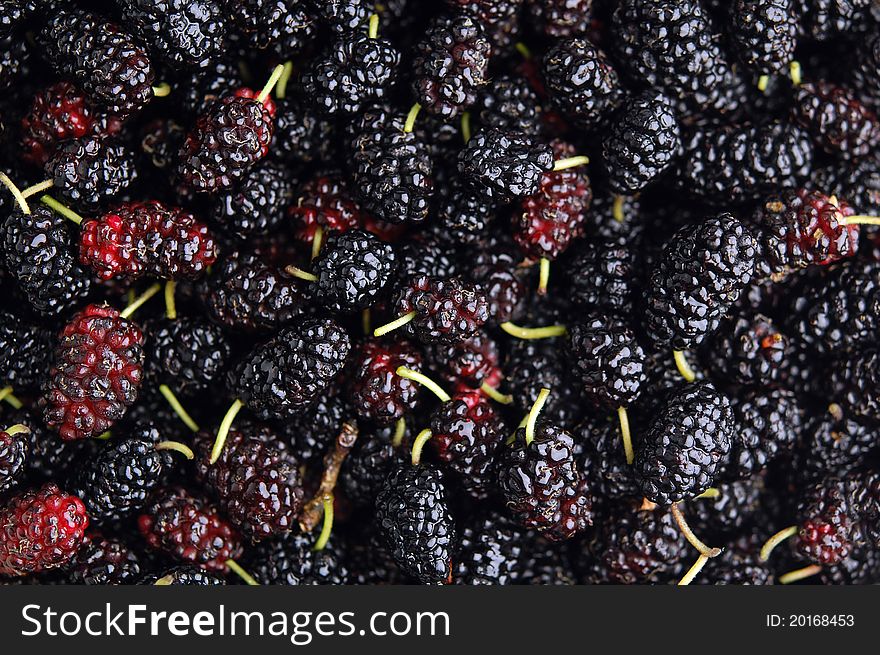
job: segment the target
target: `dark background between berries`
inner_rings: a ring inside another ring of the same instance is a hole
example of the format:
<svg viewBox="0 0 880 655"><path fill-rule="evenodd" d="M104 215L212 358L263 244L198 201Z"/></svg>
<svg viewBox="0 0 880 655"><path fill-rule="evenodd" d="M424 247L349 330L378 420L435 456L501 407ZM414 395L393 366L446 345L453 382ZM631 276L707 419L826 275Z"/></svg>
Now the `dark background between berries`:
<svg viewBox="0 0 880 655"><path fill-rule="evenodd" d="M51 178L49 195L86 218L84 230L30 196L30 216L0 187L0 390L10 386L22 409L0 400L0 580L0 584L243 584L224 564L232 556L262 584L670 584L679 580L698 555L678 531L667 505L677 501L698 537L723 550L695 580L705 584L774 584L787 571L818 563L824 568L804 584L880 583L880 230L846 224L846 216L880 214L880 9L866 0L333 0L5 0L0 17L0 169L22 189ZM326 455L346 422L359 430L334 490L335 520L327 548L312 551L321 525L304 533L298 515L318 489ZM106 342L75 317L90 306L120 309L152 283L174 280L177 318L167 317L160 293L115 330L132 343ZM20 551L24 520L50 522L66 508L71 524ZM220 419L236 398L244 402L219 462L207 462ZM568 326L568 336L525 341L503 330L508 320L522 327ZM518 427L543 387L551 389L531 445ZM264 106L254 99L276 65L290 62L293 73ZM395 371L402 365L431 377L453 398L447 403ZM757 553L769 535L792 524L798 533L761 563ZM168 385L199 427L198 436L173 412L158 387ZM627 465L616 411L628 410L636 463ZM427 427L435 431L416 467L408 461L414 436ZM397 332L374 338L370 331L412 310L417 316ZM553 158L588 155L589 165L553 172ZM164 440L194 447L196 461L155 447ZM672 351L683 348L697 382L682 379ZM547 295L537 293L540 258L552 259ZM425 105L408 134L402 128L414 102ZM377 11L379 41L371 42L366 26ZM788 71L800 63L800 86Z"/></svg>

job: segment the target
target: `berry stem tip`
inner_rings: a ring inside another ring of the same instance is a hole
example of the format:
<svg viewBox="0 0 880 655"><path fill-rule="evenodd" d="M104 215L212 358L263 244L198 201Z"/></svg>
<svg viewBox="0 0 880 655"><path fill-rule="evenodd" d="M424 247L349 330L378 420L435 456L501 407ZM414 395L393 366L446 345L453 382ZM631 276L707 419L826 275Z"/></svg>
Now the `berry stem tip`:
<svg viewBox="0 0 880 655"><path fill-rule="evenodd" d="M210 456L209 463L213 465L219 459L235 417L242 408L244 404L240 399L236 399L232 404L221 422Z"/></svg>
<svg viewBox="0 0 880 655"><path fill-rule="evenodd" d="M419 433L414 440L411 455L411 461L414 466L418 466L420 464L423 447L432 436L432 429L426 428Z"/></svg>
<svg viewBox="0 0 880 655"><path fill-rule="evenodd" d="M404 366L401 366L396 369L395 373L399 376L406 379L412 380L421 384L431 391L443 402L448 402L451 398L447 392L440 387L437 383L427 376L417 371Z"/></svg>
<svg viewBox="0 0 880 655"><path fill-rule="evenodd" d="M160 384L159 389L160 392L169 404L174 412L191 431L195 433L200 429L198 425L184 408L168 385L164 384Z"/></svg>

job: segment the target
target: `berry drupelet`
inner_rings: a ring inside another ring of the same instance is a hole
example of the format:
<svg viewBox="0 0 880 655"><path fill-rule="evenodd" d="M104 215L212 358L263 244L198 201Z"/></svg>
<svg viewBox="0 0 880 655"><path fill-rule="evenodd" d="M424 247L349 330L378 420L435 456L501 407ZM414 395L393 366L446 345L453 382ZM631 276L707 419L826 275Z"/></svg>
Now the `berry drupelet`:
<svg viewBox="0 0 880 655"><path fill-rule="evenodd" d="M506 437L504 423L487 399L477 392L466 392L454 396L450 401L442 403L431 416L431 427L432 435L429 443L435 451L439 460L454 472L456 480L467 493L478 500L489 497L493 485L492 474L496 454Z"/></svg>
<svg viewBox="0 0 880 655"><path fill-rule="evenodd" d="M366 0L305 0L314 15L318 17L335 33L346 33L357 29L366 22L370 14L372 5Z"/></svg>
<svg viewBox="0 0 880 655"><path fill-rule="evenodd" d="M697 0L622 0L614 9L611 24L615 34L613 42L616 61L634 82L658 88L671 97L683 100L694 109L701 109L714 104L718 98L730 69L716 37L707 9Z"/></svg>
<svg viewBox="0 0 880 655"><path fill-rule="evenodd" d="M146 275L168 279L197 279L217 260L217 247L206 225L182 209L164 205L157 201L123 203L95 220L84 221L81 226L80 245L80 261L85 266L90 266L101 279L108 280L118 276L134 279Z"/></svg>
<svg viewBox="0 0 880 655"><path fill-rule="evenodd" d="M114 115L125 117L142 108L153 98L152 86L155 74L148 54L135 39L115 23L105 21L96 14L61 10L52 14L38 37L44 47L46 57L58 75L74 79L95 103Z"/></svg>
<svg viewBox="0 0 880 655"><path fill-rule="evenodd" d="M124 194L138 178L134 153L121 141L113 137L89 135L81 139L67 141L59 146L53 155L45 162L44 171L53 182L53 188L64 202L76 209L90 213L98 211Z"/></svg>
<svg viewBox="0 0 880 655"><path fill-rule="evenodd" d="M221 328L203 319L185 317L172 320L164 320L147 324L145 371L147 379L156 385L167 384L176 394L187 396L210 390L221 381L230 357L231 345Z"/></svg>
<svg viewBox="0 0 880 655"><path fill-rule="evenodd" d="M624 91L617 73L602 51L583 38L573 38L559 41L546 52L541 61L541 71L544 84L553 104L582 128L588 130L595 130L620 104L624 98Z"/></svg>
<svg viewBox="0 0 880 655"><path fill-rule="evenodd" d="M782 72L794 58L794 51L797 44L798 23L794 0L736 0L730 8L729 35L738 59L753 72L759 75L768 75Z"/></svg>
<svg viewBox="0 0 880 655"><path fill-rule="evenodd" d="M45 423L65 440L85 439L96 436L109 429L137 399L142 379L144 356L144 337L140 328L109 306L89 305L74 316L61 332L41 403Z"/></svg>
<svg viewBox="0 0 880 655"><path fill-rule="evenodd" d="M238 250L229 253L205 280L205 290L200 296L210 318L226 329L247 332L262 332L271 331L290 323L301 313L306 298L302 283L271 266L257 252Z"/></svg>
<svg viewBox="0 0 880 655"><path fill-rule="evenodd" d="M498 485L509 510L520 525L539 531L549 540L558 541L569 539L593 524L593 497L586 477L578 470L573 437L568 431L545 422L518 428L513 446L502 451L497 466ZM540 395L536 407L542 401Z"/></svg>
<svg viewBox="0 0 880 655"><path fill-rule="evenodd" d="M157 492L155 499L138 518L138 529L148 545L153 549L183 563L195 563L211 571L223 572L227 569L226 560L237 558L242 552L240 537L230 524L202 499L191 494L182 488L167 488Z"/></svg>
<svg viewBox="0 0 880 655"><path fill-rule="evenodd" d="M352 312L364 309L374 304L386 288L396 269L396 258L394 248L377 237L362 230L351 230L343 233L331 234L314 262L312 270L315 277L315 299L327 307L338 312Z"/></svg>
<svg viewBox="0 0 880 655"><path fill-rule="evenodd" d="M344 462L339 481L339 485L345 493L345 498L358 508L374 507L376 498L392 468L398 465L405 451L401 448L396 448L393 444L395 428L385 427L367 433L361 428L359 437L354 447Z"/></svg>
<svg viewBox="0 0 880 655"><path fill-rule="evenodd" d="M480 125L490 128L502 130L513 130L534 135L542 132L542 110L538 96L524 77L508 74L502 74L494 77L491 84L486 86L481 93L479 103L480 108L478 116Z"/></svg>
<svg viewBox="0 0 880 655"><path fill-rule="evenodd" d="M770 274L778 274L812 265L824 265L855 254L858 247L859 225L846 225L846 218L856 213L845 201L830 197L821 192L801 188L794 190L785 190L766 200L755 213L752 220L762 245L761 266L766 266Z"/></svg>
<svg viewBox="0 0 880 655"><path fill-rule="evenodd" d="M613 410L630 405L636 400L646 379L644 370L647 363L644 350L637 341L634 332L625 323L613 317L593 315L569 327L566 345L574 375L581 380L584 391L591 401L600 407Z"/></svg>
<svg viewBox="0 0 880 655"><path fill-rule="evenodd" d="M454 564L454 584L473 585L504 585L516 583L521 577L525 546L522 533L503 516L493 512L466 524L462 530L459 545L459 551Z"/></svg>
<svg viewBox="0 0 880 655"><path fill-rule="evenodd" d="M594 491L597 514L604 514L609 503L627 502L639 499L641 494L633 474L633 467L627 463L625 448L621 445L620 426L617 419L609 417L588 417L575 427L572 433L577 443L581 445L579 464Z"/></svg>
<svg viewBox="0 0 880 655"><path fill-rule="evenodd" d="M687 545L669 512L664 509L636 509L628 507L619 515L607 519L600 525L596 535L590 544L590 550L596 558L592 581L616 584L653 584L667 582L677 573L679 565L687 553Z"/></svg>
<svg viewBox="0 0 880 655"><path fill-rule="evenodd" d="M348 583L348 572L340 555L331 543L319 550L314 550L315 542L314 537L298 532L274 539L262 541L253 548L248 557L248 569L261 584L294 586L303 585L343 585Z"/></svg>
<svg viewBox="0 0 880 655"><path fill-rule="evenodd" d="M68 221L45 206L33 206L29 214L16 209L7 216L2 224L0 255L5 269L16 283L17 290L38 313L50 316L56 316L69 310L82 300L90 290L91 280L77 264L73 249Z"/></svg>
<svg viewBox="0 0 880 655"><path fill-rule="evenodd" d="M376 217L391 223L418 223L427 219L434 188L434 175L433 164L427 144L412 132L404 131L404 122L395 117L389 123L369 125L359 132L353 141L353 170L352 177L365 209L373 213Z"/></svg>
<svg viewBox="0 0 880 655"><path fill-rule="evenodd" d="M221 574L209 571L199 566L193 565L180 565L146 576L138 584L144 585L161 585L216 586L226 585L225 579Z"/></svg>
<svg viewBox="0 0 880 655"><path fill-rule="evenodd" d="M243 179L249 170L268 153L274 130L275 103L262 92L258 94L247 88L242 88L211 103L198 118L194 128L188 135L179 153L178 176L185 186L201 193L213 193L230 189Z"/></svg>
<svg viewBox="0 0 880 655"><path fill-rule="evenodd" d="M597 311L623 317L632 316L635 286L634 254L632 250L618 240L602 239L582 239L571 247L570 255L560 267L567 284L567 292L574 305L585 311Z"/></svg>
<svg viewBox="0 0 880 655"><path fill-rule="evenodd" d="M711 486L719 467L728 455L737 428L729 399L722 395L709 382L695 382L671 393L664 406L636 447L634 464L637 481L644 496L659 505L668 505L700 495Z"/></svg>
<svg viewBox="0 0 880 655"><path fill-rule="evenodd" d="M797 552L810 561L820 564L838 564L849 555L854 545L857 516L855 510L850 501L846 481L832 477L823 480L805 490L797 508L797 515L803 518L798 527L797 538L795 545Z"/></svg>
<svg viewBox="0 0 880 655"><path fill-rule="evenodd" d="M320 110L327 114L358 114L366 103L383 101L396 76L401 57L400 53L386 40L360 34L345 34L330 46L329 50L313 62L302 78L303 91Z"/></svg>
<svg viewBox="0 0 880 655"><path fill-rule="evenodd" d="M781 189L797 187L808 178L813 162L813 151L809 134L798 126L778 121L757 125L712 125L692 128L683 139L684 155L681 159L678 184L689 194L710 202L722 201L727 206L757 200L769 193L777 192Z"/></svg>
<svg viewBox="0 0 880 655"><path fill-rule="evenodd" d="M22 478L26 470L26 461L29 455L30 443L28 436L29 429L21 424L16 424L4 429L0 428L0 494L3 494L17 485Z"/></svg>
<svg viewBox="0 0 880 655"><path fill-rule="evenodd" d="M447 496L441 473L436 469L426 464L412 465L408 463L394 467L385 480L376 498L375 520L384 540L394 559L403 572L417 579L424 584L443 584L452 582L452 559L456 541L456 530L448 506Z"/></svg>
<svg viewBox="0 0 880 655"><path fill-rule="evenodd" d="M586 213L593 197L589 177L579 169L556 170L542 173L537 190L522 200L521 210L514 213L513 238L526 255L533 258L553 260L566 250L571 240L582 234ZM574 156L574 147L556 140L552 145L556 160Z"/></svg>
<svg viewBox="0 0 880 655"><path fill-rule="evenodd" d="M871 6L870 0L795 0L797 10L801 18L801 24L803 31L816 40L823 41L852 32L859 30L870 23L868 14Z"/></svg>
<svg viewBox="0 0 880 655"><path fill-rule="evenodd" d="M877 331L880 327L880 262L864 262L854 259L832 269L822 279L822 287L797 298L792 302L794 333L816 352L831 355L847 352L855 353L875 343Z"/></svg>
<svg viewBox="0 0 880 655"><path fill-rule="evenodd" d="M458 277L442 278L418 276L408 280L399 291L394 302L394 308L398 315L409 319L405 324L406 332L427 344L435 342L454 343L464 341L475 333L488 319L488 303L481 287L465 282Z"/></svg>
<svg viewBox="0 0 880 655"><path fill-rule="evenodd" d="M22 158L31 163L41 166L54 154L61 142L71 139L77 139L100 132L104 122L101 117L91 106L85 94L69 82L59 82L35 94L30 110L21 119L21 136Z"/></svg>
<svg viewBox="0 0 880 655"><path fill-rule="evenodd" d="M467 183L476 191L488 197L503 202L531 195L538 190L543 174L553 169L553 150L549 145L538 142L524 133L511 130L490 129L482 130L475 134L460 153L458 159L458 171Z"/></svg>
<svg viewBox="0 0 880 655"><path fill-rule="evenodd" d="M40 488L31 490L6 498L3 506L0 510L0 575L21 576L43 572L63 566L75 556L81 545L89 520L82 502L76 497L62 492L55 483L47 483Z"/></svg>
<svg viewBox="0 0 880 655"><path fill-rule="evenodd" d="M343 369L350 349L350 340L344 329L330 319L306 319L277 333L272 339L254 348L230 374L230 386L246 406L263 419L283 419L303 410L323 393Z"/></svg>
<svg viewBox="0 0 880 655"><path fill-rule="evenodd" d="M593 8L594 0L527 0L531 18L535 21L537 30L548 37L565 37L588 33L594 16Z"/></svg>
<svg viewBox="0 0 880 655"><path fill-rule="evenodd" d="M150 499L151 494L161 485L164 479L163 474L170 463L153 441L133 436L125 439L116 439L109 443L92 459L79 468L74 476L71 489L84 502L90 518L96 524L114 524L144 508Z"/></svg>
<svg viewBox="0 0 880 655"><path fill-rule="evenodd" d="M0 310L0 388L10 385L17 390L28 390L39 388L43 377L50 364L52 349L52 334L48 329L20 318L10 311Z"/></svg>
<svg viewBox="0 0 880 655"><path fill-rule="evenodd" d="M297 238L310 245L319 229L325 234L336 232L344 232L362 225L366 217L349 189L345 178L336 174L314 177L301 186L298 191L295 202L287 210L288 217L293 221Z"/></svg>
<svg viewBox="0 0 880 655"><path fill-rule="evenodd" d="M428 359L450 385L464 385L474 388L480 387L485 381L495 378L499 373L499 352L497 342L484 332L480 331L461 343L449 344L439 342L430 344L427 349Z"/></svg>
<svg viewBox="0 0 880 655"><path fill-rule="evenodd" d="M72 562L64 568L71 584L82 585L114 585L135 584L142 576L142 565L136 553L124 542L114 538L106 538L90 531L85 536L81 547Z"/></svg>
<svg viewBox="0 0 880 655"><path fill-rule="evenodd" d="M602 141L603 163L608 175L608 184L613 192L630 195L640 191L670 167L681 148L680 131L676 112L670 100L660 93L647 92L627 99L623 104L618 115L614 118L609 131Z"/></svg>
<svg viewBox="0 0 880 655"><path fill-rule="evenodd" d="M390 342L367 340L360 346L353 363L353 368L350 374L350 384L352 401L359 417L383 425L388 425L404 417L406 413L416 409L420 387L415 381L397 375L396 371L401 366L417 371L421 370L423 358L418 348L406 341Z"/></svg>
<svg viewBox="0 0 880 655"><path fill-rule="evenodd" d="M784 375L787 358L790 353L789 340L775 325L771 319L761 314L741 315L721 327L712 339L708 340L704 349L704 356L707 366L718 379L730 383L745 385L767 386L780 380Z"/></svg>
<svg viewBox="0 0 880 655"><path fill-rule="evenodd" d="M246 433L234 431L227 436L224 448L215 462L210 461L214 435L202 432L196 437L197 473L200 480L218 500L220 508L244 536L256 541L291 532L296 524L296 517L302 506L303 492L299 463L285 444L270 429L257 429Z"/></svg>
<svg viewBox="0 0 880 655"><path fill-rule="evenodd" d="M871 426L863 424L849 413L845 412L839 404L831 404L828 410L810 418L803 431L797 460L805 470L805 477L809 480L818 480L829 474L844 476L861 466L875 446L874 432Z"/></svg>
<svg viewBox="0 0 880 655"><path fill-rule="evenodd" d="M287 169L273 162L262 162L255 167L232 189L216 196L211 216L223 231L243 241L272 232L283 223L286 211L293 199L295 185Z"/></svg>
<svg viewBox="0 0 880 655"><path fill-rule="evenodd" d="M204 69L221 56L227 31L227 25L220 0L117 0L123 20L165 62L176 69Z"/></svg>
<svg viewBox="0 0 880 655"><path fill-rule="evenodd" d="M440 16L432 22L422 40L417 44L413 66L413 91L421 105L429 112L448 119L457 116L476 101L479 89L488 82L487 72L492 46L479 22L464 13L453 16Z"/></svg>
<svg viewBox="0 0 880 655"><path fill-rule="evenodd" d="M653 340L659 344L668 344L678 351L700 344L710 334L716 330L722 317L735 302L751 280L755 270L758 245L749 228L729 214L722 214L693 226L686 226L675 232L665 247L661 258L651 274L646 303L646 329Z"/></svg>
<svg viewBox="0 0 880 655"><path fill-rule="evenodd" d="M880 120L874 112L859 101L856 95L845 89L826 82L802 83L796 90L795 105L793 109L793 119L809 132L816 144L828 153L846 160L864 157L873 151L880 141Z"/></svg>

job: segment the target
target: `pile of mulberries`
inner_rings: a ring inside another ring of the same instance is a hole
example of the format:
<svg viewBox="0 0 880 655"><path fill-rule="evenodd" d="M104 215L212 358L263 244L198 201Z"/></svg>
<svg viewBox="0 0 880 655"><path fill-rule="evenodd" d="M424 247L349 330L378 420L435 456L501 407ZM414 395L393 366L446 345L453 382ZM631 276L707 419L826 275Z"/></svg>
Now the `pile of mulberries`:
<svg viewBox="0 0 880 655"><path fill-rule="evenodd" d="M111 3L3 0L0 9L0 584L240 584L880 584L880 108L880 12L867 0L116 0Z"/></svg>

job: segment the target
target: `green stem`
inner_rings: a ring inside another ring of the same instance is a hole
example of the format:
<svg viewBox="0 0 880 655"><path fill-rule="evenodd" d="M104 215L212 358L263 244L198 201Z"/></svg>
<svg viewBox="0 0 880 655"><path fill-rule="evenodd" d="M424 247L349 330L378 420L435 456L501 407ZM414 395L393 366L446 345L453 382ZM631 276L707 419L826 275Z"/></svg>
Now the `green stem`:
<svg viewBox="0 0 880 655"><path fill-rule="evenodd" d="M292 61L288 61L283 65L284 69L278 81L276 89L276 97L283 100L286 96L287 86L293 71L293 65Z"/></svg>
<svg viewBox="0 0 880 655"><path fill-rule="evenodd" d="M222 452L231 427L236 416L242 408L244 404L241 400L236 399L228 410L221 423L210 456L209 463L213 465L219 458Z"/></svg>
<svg viewBox="0 0 880 655"><path fill-rule="evenodd" d="M768 560L771 553L778 545L797 534L798 530L798 526L792 525L781 530L770 537L762 547L759 553L759 557L760 561L765 562Z"/></svg>
<svg viewBox="0 0 880 655"><path fill-rule="evenodd" d="M13 391L14 391L12 386L6 386L0 390L0 402L5 401L16 409L20 409L22 405L18 399L13 395ZM16 407L16 402L18 404Z"/></svg>
<svg viewBox="0 0 880 655"><path fill-rule="evenodd" d="M709 547L698 538L693 532L687 523L677 503L671 505L671 512L680 530L685 537L687 541L703 555L709 558L715 557L721 553L721 549Z"/></svg>
<svg viewBox="0 0 880 655"><path fill-rule="evenodd" d="M583 165L589 164L590 159L586 156L576 156L557 160L554 164L553 171L560 171L565 170Z"/></svg>
<svg viewBox="0 0 880 655"><path fill-rule="evenodd" d="M171 85L166 82L163 82L159 84L152 87L153 93L155 97L165 97L171 94Z"/></svg>
<svg viewBox="0 0 880 655"><path fill-rule="evenodd" d="M68 208L50 196L46 195L40 196L40 201L52 209L57 213L72 221L78 225L82 223L84 219L81 215Z"/></svg>
<svg viewBox="0 0 880 655"><path fill-rule="evenodd" d="M778 580L781 585L785 585L811 577L822 571L822 565L814 564L787 573L780 576Z"/></svg>
<svg viewBox="0 0 880 655"><path fill-rule="evenodd" d="M406 432L406 422L404 418L399 418L396 423L395 430L392 440L392 446L396 448L401 446L404 437Z"/></svg>
<svg viewBox="0 0 880 655"><path fill-rule="evenodd" d="M678 350L674 350L673 354L676 366L682 377L688 382L693 382L696 378L696 374L690 366L683 351Z"/></svg>
<svg viewBox="0 0 880 655"><path fill-rule="evenodd" d="M497 389L485 382L483 382L479 389L490 398L501 404L508 405L513 403L513 396L509 394L503 394Z"/></svg>
<svg viewBox="0 0 880 655"><path fill-rule="evenodd" d="M242 579L248 586L260 586L256 579L254 578L236 562L232 559L228 559L225 563L227 567Z"/></svg>
<svg viewBox="0 0 880 655"><path fill-rule="evenodd" d="M555 325L536 328L530 328L522 327L510 322L505 322L500 324L501 329L512 336L522 339L539 339L557 337L565 335L567 330L565 326L561 325Z"/></svg>
<svg viewBox="0 0 880 655"><path fill-rule="evenodd" d="M373 333L374 337L379 337L384 335L405 325L415 318L418 313L415 311L411 311L386 324L375 329Z"/></svg>
<svg viewBox="0 0 880 655"><path fill-rule="evenodd" d="M318 225L313 236L312 245L311 256L312 261L317 258L320 252L323 242L324 231L322 227Z"/></svg>
<svg viewBox="0 0 880 655"><path fill-rule="evenodd" d="M200 428L184 408L168 385L160 384L159 389L160 392L169 404L175 413L192 432L198 432Z"/></svg>
<svg viewBox="0 0 880 655"><path fill-rule="evenodd" d="M623 208L624 204L624 197L621 195L616 195L613 202L612 209L612 215L615 221L622 223L625 219Z"/></svg>
<svg viewBox="0 0 880 655"><path fill-rule="evenodd" d="M30 433L30 429L26 426L22 424L16 424L9 427L4 430L0 430L0 432L5 432L8 436L13 436L17 434L25 434Z"/></svg>
<svg viewBox="0 0 880 655"><path fill-rule="evenodd" d="M692 566L676 585L681 586L686 586L690 584L702 570L709 559L708 556L701 554Z"/></svg>
<svg viewBox="0 0 880 655"><path fill-rule="evenodd" d="M419 372L404 366L401 366L396 369L396 374L400 377L418 382L430 390L443 402L447 402L452 398L438 384L425 375Z"/></svg>
<svg viewBox="0 0 880 655"><path fill-rule="evenodd" d="M547 400L551 391L547 388L542 388L539 393L528 414L525 427L525 441L528 446L534 440L536 423L538 416Z"/></svg>
<svg viewBox="0 0 880 655"><path fill-rule="evenodd" d="M4 173L0 172L0 181L12 194L24 214L29 215L31 211L26 199L15 183Z"/></svg>
<svg viewBox="0 0 880 655"><path fill-rule="evenodd" d="M415 103L410 110L405 121L404 127L403 129L404 133L410 133L413 131L415 122L418 115L422 107L419 103Z"/></svg>
<svg viewBox="0 0 880 655"><path fill-rule="evenodd" d="M176 282L173 280L168 280L165 285L164 297L166 308L166 315L169 320L175 320L177 317L175 298L175 294Z"/></svg>
<svg viewBox="0 0 880 655"><path fill-rule="evenodd" d="M133 314L136 311L145 303L160 291L163 286L158 283L156 283L151 286L133 302L130 304L119 313L120 317L126 319L130 318Z"/></svg>
<svg viewBox="0 0 880 655"><path fill-rule="evenodd" d="M550 271L550 259L542 257L539 264L539 283L537 291L538 295L546 295L549 281Z"/></svg>
<svg viewBox="0 0 880 655"><path fill-rule="evenodd" d="M269 79L256 98L256 100L262 104L266 100L281 77L284 71L284 64L279 64L274 69Z"/></svg>
<svg viewBox="0 0 880 655"><path fill-rule="evenodd" d="M629 423L628 414L626 408L621 405L618 409L618 415L620 424L622 440L627 464L632 465L634 458L634 454Z"/></svg>
<svg viewBox="0 0 880 655"><path fill-rule="evenodd" d="M45 191L52 187L54 183L53 180L49 179L35 185L33 185L21 191L21 193L24 198L27 198L40 192Z"/></svg>
<svg viewBox="0 0 880 655"><path fill-rule="evenodd" d="M155 448L157 451L168 450L179 452L185 456L187 460L193 460L195 456L191 448L180 442L169 440L163 441L156 444Z"/></svg>
<svg viewBox="0 0 880 655"><path fill-rule="evenodd" d="M371 39L376 39L378 35L379 19L379 14L372 14L369 20L368 37Z"/></svg>
<svg viewBox="0 0 880 655"><path fill-rule="evenodd" d="M462 136L465 144L469 142L471 138L471 115L469 111L467 111L462 114L461 123Z"/></svg>
<svg viewBox="0 0 880 655"><path fill-rule="evenodd" d="M414 440L411 455L411 460L413 465L416 466L420 464L422 452L425 444L432 436L432 431L428 428L421 431Z"/></svg>
<svg viewBox="0 0 880 655"><path fill-rule="evenodd" d="M844 217L839 220L840 225L880 225L880 217L867 215L851 215L853 216Z"/></svg>
<svg viewBox="0 0 880 655"><path fill-rule="evenodd" d="M293 265L289 265L284 269L286 273L292 276L306 281L313 282L317 281L317 276L309 272L303 270Z"/></svg>
<svg viewBox="0 0 880 655"><path fill-rule="evenodd" d="M325 548L329 540L332 530L334 519L334 498L332 494L328 494L324 496L322 503L323 505L323 519L322 528L318 538L313 548L314 551L320 551Z"/></svg>

